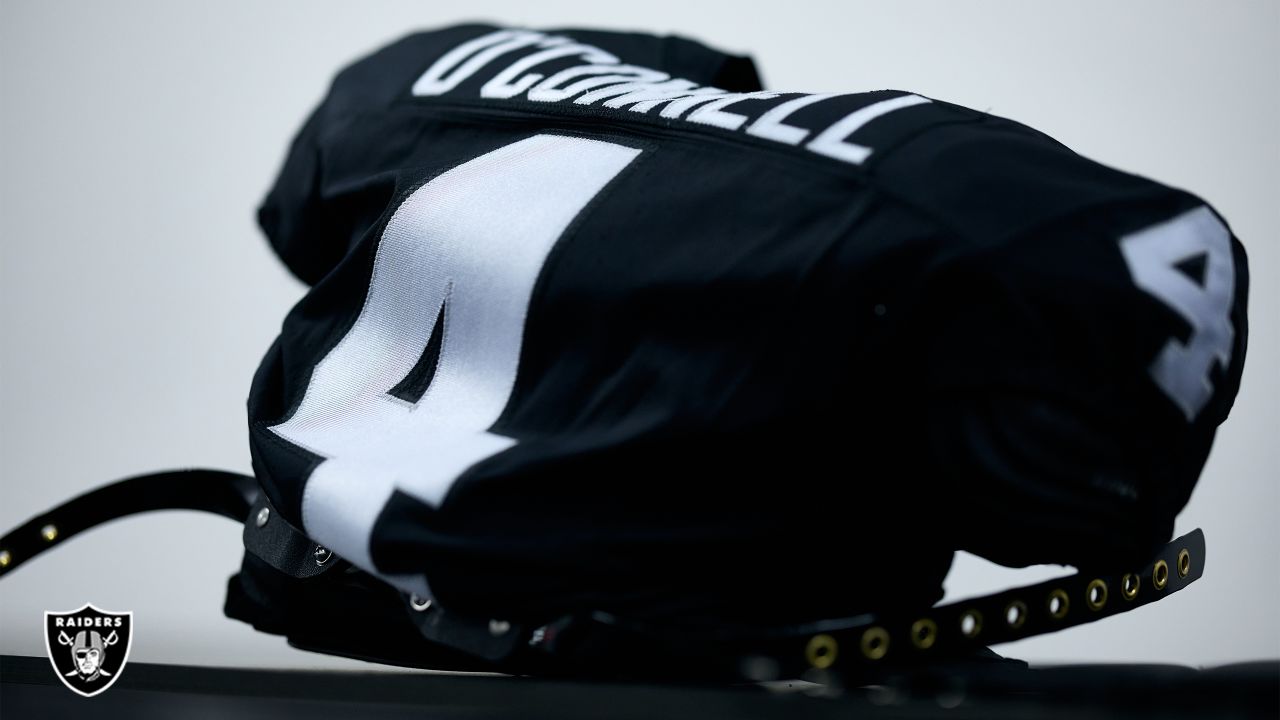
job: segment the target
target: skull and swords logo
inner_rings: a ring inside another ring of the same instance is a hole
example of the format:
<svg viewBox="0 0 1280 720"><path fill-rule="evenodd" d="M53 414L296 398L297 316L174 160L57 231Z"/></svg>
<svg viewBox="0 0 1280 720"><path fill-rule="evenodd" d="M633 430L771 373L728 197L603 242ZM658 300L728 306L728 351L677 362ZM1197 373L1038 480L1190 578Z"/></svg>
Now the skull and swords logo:
<svg viewBox="0 0 1280 720"><path fill-rule="evenodd" d="M87 604L78 610L67 612L45 612L46 643L51 662L59 677L68 688L88 698L101 693L113 684L127 661L132 628L132 612L114 612L104 611Z"/></svg>

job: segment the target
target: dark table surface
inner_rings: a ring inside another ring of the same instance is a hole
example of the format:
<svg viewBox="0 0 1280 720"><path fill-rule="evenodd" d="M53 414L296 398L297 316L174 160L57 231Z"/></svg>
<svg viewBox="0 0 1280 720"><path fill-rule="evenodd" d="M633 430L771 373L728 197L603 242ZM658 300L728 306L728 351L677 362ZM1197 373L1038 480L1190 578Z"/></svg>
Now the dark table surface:
<svg viewBox="0 0 1280 720"><path fill-rule="evenodd" d="M698 718L985 718L1280 718L1280 661L1255 662L1201 669L1170 665L1082 665L996 669L975 673L931 671L888 677L875 686L842 687L836 678L739 686L657 685L428 673L265 670L128 663L116 684L100 695L84 699L62 686L46 657L0 656L0 719L89 717L95 720L167 718L296 718L353 720L393 718Z"/></svg>

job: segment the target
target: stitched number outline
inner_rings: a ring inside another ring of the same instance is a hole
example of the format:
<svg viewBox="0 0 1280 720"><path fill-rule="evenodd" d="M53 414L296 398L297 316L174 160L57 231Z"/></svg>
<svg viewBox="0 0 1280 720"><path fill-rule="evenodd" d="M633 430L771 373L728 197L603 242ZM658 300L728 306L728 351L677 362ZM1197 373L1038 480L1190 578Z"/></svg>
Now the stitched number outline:
<svg viewBox="0 0 1280 720"><path fill-rule="evenodd" d="M324 458L307 479L302 502L303 525L308 535L365 570L376 572L368 550L373 524L396 489L438 506L456 479L472 465L515 444L515 440L488 432L505 408L515 382L526 315L535 283L553 247L573 220L642 151L609 142L557 135L537 135L496 149L439 175L411 194L394 213L380 239L364 306L350 330L316 366L297 412L271 429L280 437ZM411 377L438 325L438 359L425 391L415 403L404 399L404 386L421 386L421 379ZM410 591L427 592L421 577L397 576L385 578Z"/></svg>

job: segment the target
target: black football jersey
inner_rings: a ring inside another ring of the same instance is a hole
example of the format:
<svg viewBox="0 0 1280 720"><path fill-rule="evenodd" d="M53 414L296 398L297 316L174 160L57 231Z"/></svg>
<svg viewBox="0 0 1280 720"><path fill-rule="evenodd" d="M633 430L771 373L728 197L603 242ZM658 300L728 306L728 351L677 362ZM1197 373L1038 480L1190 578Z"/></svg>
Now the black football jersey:
<svg viewBox="0 0 1280 720"><path fill-rule="evenodd" d="M1010 120L902 90L815 94L763 90L752 62L680 38L577 30L540 31L468 25L411 35L344 69L298 135L258 217L277 254L311 289L289 314L253 381L248 407L254 470L277 511L319 543L404 590L488 617L532 617L588 608L645 617L723 617L820 618L936 598L954 550L966 549L1006 564L1099 564L1144 558L1169 537L1237 391L1246 344L1246 254L1221 217L1195 195L1085 159L1044 134Z"/></svg>

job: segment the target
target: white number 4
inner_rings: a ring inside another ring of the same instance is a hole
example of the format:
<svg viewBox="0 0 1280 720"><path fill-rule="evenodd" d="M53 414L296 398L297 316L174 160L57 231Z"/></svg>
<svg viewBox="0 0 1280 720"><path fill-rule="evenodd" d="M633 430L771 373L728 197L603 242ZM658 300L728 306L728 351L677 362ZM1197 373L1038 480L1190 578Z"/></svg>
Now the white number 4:
<svg viewBox="0 0 1280 720"><path fill-rule="evenodd" d="M369 546L375 521L395 490L438 507L457 478L471 466L514 445L517 441L488 431L505 409L516 379L526 317L537 278L559 238L593 199L641 153L638 149L596 140L547 134L526 138L474 158L428 181L409 196L391 216L378 244L367 296L352 328L316 365L300 405L291 417L270 429L279 436L324 458L308 477L302 500L303 527L310 536L363 569L375 572ZM393 391L409 379L435 333L440 336L437 364L421 397L408 400ZM406 590L425 593L420 577L396 576L388 579Z"/></svg>
<svg viewBox="0 0 1280 720"><path fill-rule="evenodd" d="M1234 331L1229 317L1234 295L1234 270L1229 231L1207 207L1201 206L1169 220L1123 237L1120 242L1120 248L1136 285L1181 315L1191 327L1191 334L1186 342L1170 337L1149 367L1151 378L1185 414L1189 422L1194 420L1212 396L1214 389L1209 374L1216 360L1225 368L1230 363ZM1203 283L1198 283L1177 266L1204 257Z"/></svg>

